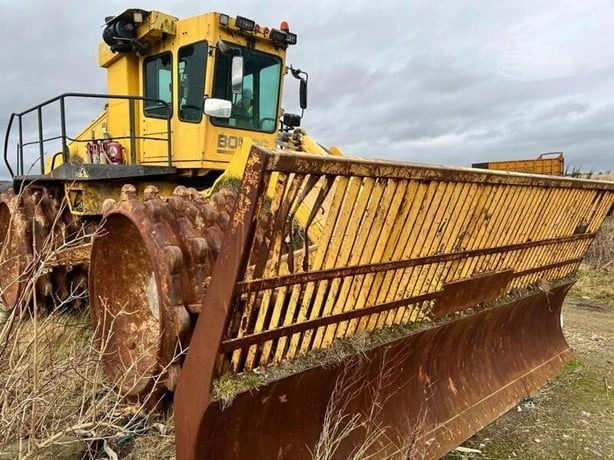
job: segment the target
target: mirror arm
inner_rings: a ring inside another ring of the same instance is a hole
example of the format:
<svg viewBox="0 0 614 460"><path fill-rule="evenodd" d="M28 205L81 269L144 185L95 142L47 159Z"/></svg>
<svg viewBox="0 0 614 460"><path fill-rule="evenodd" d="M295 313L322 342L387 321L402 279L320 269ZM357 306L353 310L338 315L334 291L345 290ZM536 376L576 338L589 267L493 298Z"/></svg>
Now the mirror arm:
<svg viewBox="0 0 614 460"><path fill-rule="evenodd" d="M308 77L308 73L300 69L289 66L288 68L294 78L300 80L299 92L299 96L301 111L301 118L303 117L304 111L307 107L307 91Z"/></svg>

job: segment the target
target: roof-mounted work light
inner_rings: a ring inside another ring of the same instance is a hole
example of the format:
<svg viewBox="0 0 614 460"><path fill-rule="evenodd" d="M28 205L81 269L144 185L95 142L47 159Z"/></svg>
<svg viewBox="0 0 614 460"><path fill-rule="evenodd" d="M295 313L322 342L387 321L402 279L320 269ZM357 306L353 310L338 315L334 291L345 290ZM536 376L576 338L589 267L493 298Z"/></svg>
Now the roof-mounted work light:
<svg viewBox="0 0 614 460"><path fill-rule="evenodd" d="M245 31L252 32L254 31L255 27L255 21L252 20L241 16L236 16L235 21L235 26L240 29Z"/></svg>

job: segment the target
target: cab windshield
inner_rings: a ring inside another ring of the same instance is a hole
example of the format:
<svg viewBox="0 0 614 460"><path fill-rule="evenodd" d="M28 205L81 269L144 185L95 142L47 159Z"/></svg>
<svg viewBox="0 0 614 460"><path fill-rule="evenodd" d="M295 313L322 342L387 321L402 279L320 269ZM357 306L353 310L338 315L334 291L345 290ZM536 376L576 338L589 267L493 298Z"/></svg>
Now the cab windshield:
<svg viewBox="0 0 614 460"><path fill-rule="evenodd" d="M236 48L241 50L244 60L243 91L239 94L233 94L230 87L231 64L233 53L224 54L217 49L216 52L213 91L212 97L230 100L232 104L232 110L230 119L212 118L213 125L226 126L271 133L277 129L277 112L281 71L281 60L277 57L250 49L233 45Z"/></svg>

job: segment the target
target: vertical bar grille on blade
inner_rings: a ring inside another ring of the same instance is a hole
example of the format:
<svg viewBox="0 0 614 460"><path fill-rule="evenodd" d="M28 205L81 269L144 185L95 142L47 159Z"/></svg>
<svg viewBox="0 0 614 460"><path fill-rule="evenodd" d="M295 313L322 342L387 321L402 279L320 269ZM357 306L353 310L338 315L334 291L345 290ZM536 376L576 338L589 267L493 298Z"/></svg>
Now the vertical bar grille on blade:
<svg viewBox="0 0 614 460"><path fill-rule="evenodd" d="M232 222L225 248L244 255L233 269L237 279L230 297L218 298L207 292L195 336L205 333L202 324L224 330L218 350L190 349L183 371L187 376L205 354L218 353L208 382L192 382L182 375L177 398L178 428L182 412L196 410L182 405L189 388L210 388L214 377L242 376L271 365L292 370L260 388L257 396L241 392L226 410L208 393L204 395L198 431L184 452L205 447L227 458L239 458L247 452L278 456L279 452L299 458L309 458L309 449L315 448L335 384L355 359L347 356L348 345L365 358L363 392L384 375L396 386L393 394L383 396L385 410L370 422L393 429L411 419L416 427L415 440L430 457L443 454L502 413L524 395L558 372L571 354L560 329L559 311L576 269L614 201L614 184L449 168L301 155L254 148L251 155L265 157L261 184L250 184L247 173L241 190L265 189L274 193L258 196L254 214ZM395 357L394 378L389 369L379 373L372 367L385 362L389 350L404 351ZM225 321L212 324L207 311L213 303L225 307ZM363 394L347 406L363 416L369 412L368 397ZM210 283L223 282L218 267L232 259L221 253ZM270 410L285 420L283 426L258 419ZM425 384L439 402L425 403ZM462 362L487 365L470 373ZM276 446L266 445L266 436L275 436ZM296 397L280 407L278 398ZM339 452L350 453L349 440ZM350 436L354 444L364 433ZM240 235L245 246L236 247ZM339 362L329 363L333 354Z"/></svg>
<svg viewBox="0 0 614 460"><path fill-rule="evenodd" d="M269 210L259 208L266 214L257 218L256 237L248 251L254 259L268 261L254 269L246 267L233 302L233 314L221 350L234 353L224 361L235 372L241 372L328 346L337 338L347 338L358 333L427 318L446 284L480 274L512 270L514 274L509 281L514 288L525 288L541 279L552 280L565 277L574 271L594 235L590 230L577 234L576 228L603 218L608 210L607 192L531 184L531 179L515 178L518 183L507 184L495 175L492 187L484 176L468 171L435 171L423 168L404 168L337 161L280 157L276 164L286 187ZM322 229L309 229L302 235L296 209L301 203L314 199L325 179L332 173L337 177L328 193L332 206L322 220ZM480 291L488 290L487 284L476 291L474 305L483 302ZM344 317L349 315L356 319L356 327L346 327ZM308 267L300 263L305 254L303 237L307 239ZM475 182L479 184L470 196L466 189ZM472 216L468 221L459 223L463 216Z"/></svg>

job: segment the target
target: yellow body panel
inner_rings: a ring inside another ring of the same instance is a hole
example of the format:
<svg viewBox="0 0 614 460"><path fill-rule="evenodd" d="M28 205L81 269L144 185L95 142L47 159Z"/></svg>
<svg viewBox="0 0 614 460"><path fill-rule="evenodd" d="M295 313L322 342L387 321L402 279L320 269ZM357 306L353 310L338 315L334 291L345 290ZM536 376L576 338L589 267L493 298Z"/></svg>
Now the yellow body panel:
<svg viewBox="0 0 614 460"><path fill-rule="evenodd" d="M234 18L230 18L230 27L220 27L220 13L209 13L181 20L159 12L145 12L144 19L137 30L137 37L149 46L146 56L140 56L135 53L113 53L105 42L99 45L99 65L107 70L108 90L109 95L143 96L144 86L144 61L149 57L167 51L172 53L172 97L173 113L171 123L171 164L181 170L191 170L190 174L203 174L210 170L225 170L233 155L244 146L248 148L253 144L271 148L276 146L277 129L271 133L214 125L208 116L204 115L199 123L179 120L177 106L179 98L178 68L177 55L180 47L205 40L209 50L206 60L206 69L203 96L212 94L216 45L219 39L241 46L254 46L257 50L281 58L280 90L277 111L277 119L282 114L280 108L285 62L286 49L276 45L261 33L243 34L234 28ZM133 163L132 158L139 164L167 166L168 162L168 147L166 142L167 120L145 116L141 101L136 101L134 127L136 137L155 137L160 140L136 139L136 152L130 152L129 102L125 100L109 100L102 113L88 126L75 136L69 146L71 161L89 162L86 151L86 144L93 139L118 139L125 149L124 157L127 163ZM129 10L121 15L132 15L134 10ZM56 160L54 167L62 163ZM47 171L52 165L48 161Z"/></svg>

